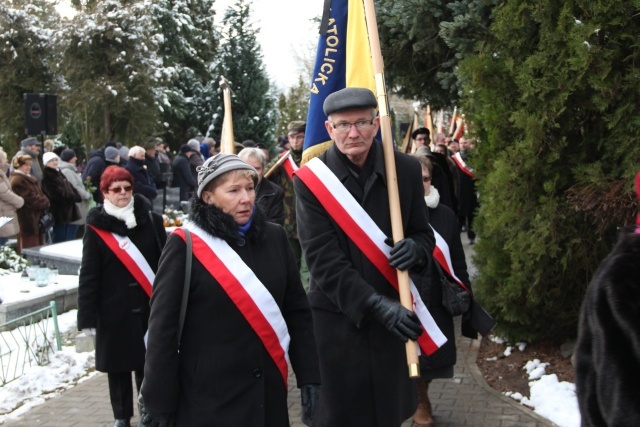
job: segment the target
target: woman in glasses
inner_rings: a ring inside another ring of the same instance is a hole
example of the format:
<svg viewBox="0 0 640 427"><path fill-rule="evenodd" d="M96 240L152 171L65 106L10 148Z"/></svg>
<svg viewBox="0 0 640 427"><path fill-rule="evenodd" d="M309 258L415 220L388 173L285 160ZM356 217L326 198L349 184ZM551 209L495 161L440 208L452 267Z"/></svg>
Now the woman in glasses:
<svg viewBox="0 0 640 427"><path fill-rule="evenodd" d="M143 378L145 355L144 338L148 325L151 289L166 236L161 216L151 212L150 202L142 195L133 196L133 178L126 169L116 166L109 166L101 175L100 190L104 198L104 204L92 209L87 216L87 225L83 240L83 255L79 279L78 314L77 325L86 335L95 336L96 354L96 370L108 373L109 392L115 419L114 427L129 426L133 411L133 396L131 372L135 373L136 384L139 390Z"/></svg>

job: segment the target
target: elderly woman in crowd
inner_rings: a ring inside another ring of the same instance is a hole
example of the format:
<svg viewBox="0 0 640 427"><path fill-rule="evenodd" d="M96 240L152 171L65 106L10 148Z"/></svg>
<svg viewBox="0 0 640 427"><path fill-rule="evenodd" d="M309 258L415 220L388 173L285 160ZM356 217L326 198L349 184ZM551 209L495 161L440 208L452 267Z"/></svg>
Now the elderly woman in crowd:
<svg viewBox="0 0 640 427"><path fill-rule="evenodd" d="M107 373L111 403L115 418L114 427L128 427L133 413L133 396L131 372L135 373L136 384L139 390L144 374L145 352L144 336L148 328L149 306L152 285L166 237L161 216L151 212L150 203L146 198L132 195L133 179L126 169L116 166L108 166L100 178L100 189L104 198L104 204L91 210L87 217L87 225L83 240L83 253L79 282L77 325L86 335L96 335L96 370Z"/></svg>
<svg viewBox="0 0 640 427"><path fill-rule="evenodd" d="M453 318L442 305L442 287L438 270L433 263L438 262L433 259L430 264L427 272L422 275L410 274L412 278L422 295L424 301L428 302L427 307L440 329L447 338L447 342L436 352L430 356L420 355L421 378L417 382L419 405L412 418L416 427L433 427L433 421L431 404L428 395L428 386L432 379L453 377L453 370L456 360L456 351ZM469 278L456 215L450 208L440 203L440 197L438 189L431 185L433 166L429 159L425 155L415 154L422 167L422 178L430 223L436 233L440 235L447 244L454 274L460 279L467 289L471 289L471 284Z"/></svg>
<svg viewBox="0 0 640 427"><path fill-rule="evenodd" d="M193 244L191 256L187 252L185 229L179 229L170 236L161 259L152 297L145 377L142 394L149 416L162 424L173 418L181 426L235 425L240 426L290 426L287 402L287 372L290 359L301 393L305 419L312 419L320 378L310 310L286 235L282 227L266 221L261 211L255 209L255 185L258 180L258 172L234 155L219 154L208 159L199 170L197 196L191 199L189 229ZM189 276L184 327L180 329L180 316L184 285L186 256L194 262Z"/></svg>
<svg viewBox="0 0 640 427"><path fill-rule="evenodd" d="M263 179L267 162L267 159L263 151L259 148L249 147L240 151L238 155L242 160L254 168L258 173L258 181L256 191L256 205L263 210L266 220L282 225L284 225L285 214L284 209L284 190L276 184L266 179Z"/></svg>
<svg viewBox="0 0 640 427"><path fill-rule="evenodd" d="M80 216L76 203L81 201L80 196L59 169L59 156L52 152L48 152L43 155L43 165L44 163L42 186L43 191L47 196L51 203L50 210L54 218L53 235L52 242L57 243L75 239L75 235L76 227L71 226L71 222L78 220Z"/></svg>
<svg viewBox="0 0 640 427"><path fill-rule="evenodd" d="M14 193L22 197L24 201L24 205L17 210L20 231L18 241L18 247L19 251L25 248L44 245L44 235L39 232L39 222L40 218L50 206L49 200L42 190L36 178L30 174L33 162L33 158L28 154L24 154L14 157L13 162L14 171L12 173L10 179L11 186Z"/></svg>
<svg viewBox="0 0 640 427"><path fill-rule="evenodd" d="M0 147L0 217L5 217L12 218L10 221L0 228L0 246L6 244L9 237L16 236L19 232L19 226L16 210L20 208L24 205L24 199L12 191L10 182L7 173L9 166L6 153Z"/></svg>

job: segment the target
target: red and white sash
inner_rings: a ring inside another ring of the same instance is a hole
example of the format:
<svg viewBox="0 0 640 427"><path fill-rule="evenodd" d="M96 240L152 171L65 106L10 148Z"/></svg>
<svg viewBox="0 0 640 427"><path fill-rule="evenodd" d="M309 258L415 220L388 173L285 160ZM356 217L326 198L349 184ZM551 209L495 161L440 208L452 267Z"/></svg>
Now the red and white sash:
<svg viewBox="0 0 640 427"><path fill-rule="evenodd" d="M452 156L452 157L459 169L460 169L466 174L475 180L476 176L472 170L466 164L462 158L459 151Z"/></svg>
<svg viewBox="0 0 640 427"><path fill-rule="evenodd" d="M120 235L89 225L111 250L129 272L143 289L148 296L151 297L153 284L155 278L155 274L146 259L132 241L128 237Z"/></svg>
<svg viewBox="0 0 640 427"><path fill-rule="evenodd" d="M231 299L256 333L281 373L286 388L287 386L289 357L288 353L290 338L285 320L277 303L271 294L242 259L224 240L214 237L191 222L187 222L184 226L191 231L193 248L193 253L200 262L219 284ZM172 232L185 239L184 231L179 228Z"/></svg>
<svg viewBox="0 0 640 427"><path fill-rule="evenodd" d="M286 173L290 180L293 180L293 175L299 168L298 166L292 158L290 154L289 154L282 165ZM287 155L286 151L283 155Z"/></svg>
<svg viewBox="0 0 640 427"><path fill-rule="evenodd" d="M396 270L389 265L390 247L385 243L386 235L371 218L333 173L319 158L314 158L295 173L316 197L334 221L339 225L342 230L374 265L397 292L398 290L398 280ZM421 298L413 282L410 283L414 309L422 324L424 332L418 339L418 343L423 353L431 355L448 340L438 327Z"/></svg>
<svg viewBox="0 0 640 427"><path fill-rule="evenodd" d="M450 255L450 251L448 245L442 236L437 233L435 229L432 228L436 241L436 247L434 248L433 255L435 259L446 272L465 290L470 293L470 291L466 285L456 276L453 268Z"/></svg>

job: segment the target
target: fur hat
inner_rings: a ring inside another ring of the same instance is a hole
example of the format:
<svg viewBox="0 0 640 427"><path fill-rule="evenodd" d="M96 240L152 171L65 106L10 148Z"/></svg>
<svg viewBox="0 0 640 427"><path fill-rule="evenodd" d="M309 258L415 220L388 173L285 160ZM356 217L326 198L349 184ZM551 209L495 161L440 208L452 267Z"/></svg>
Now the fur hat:
<svg viewBox="0 0 640 427"><path fill-rule="evenodd" d="M60 157L54 153L52 152L46 152L43 156L43 164L46 166L48 162L54 159L60 159Z"/></svg>
<svg viewBox="0 0 640 427"><path fill-rule="evenodd" d="M198 184L197 197L201 197L202 192L211 181L227 172L235 170L249 170L255 172L254 183L257 179L258 175L257 171L234 154L220 153L206 160L203 165L197 167L198 175Z"/></svg>

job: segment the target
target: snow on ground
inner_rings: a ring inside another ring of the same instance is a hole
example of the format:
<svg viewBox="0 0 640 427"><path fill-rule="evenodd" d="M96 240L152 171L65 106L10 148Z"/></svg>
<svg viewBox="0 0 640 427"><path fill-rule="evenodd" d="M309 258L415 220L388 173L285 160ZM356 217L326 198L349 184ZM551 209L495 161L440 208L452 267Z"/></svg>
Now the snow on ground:
<svg viewBox="0 0 640 427"><path fill-rule="evenodd" d="M51 364L43 367L32 367L20 378L0 388L0 425L7 419L16 417L26 412L32 407L58 395L63 391L95 375L95 352L77 353L74 346L63 346L62 351L56 352L52 359ZM545 367L549 365L536 359L527 363L524 368L532 380L529 384L531 397L527 398L518 393L508 392L504 394L530 407L537 413L561 427L580 427L580 417L574 384L567 382L559 382L556 375L545 375ZM59 327L62 334L76 330L77 309L58 316ZM516 347L522 350L526 344L517 342Z"/></svg>
<svg viewBox="0 0 640 427"><path fill-rule="evenodd" d="M3 423L6 419L13 418L28 411L32 407L38 405L96 374L94 369L95 361L95 352L77 353L74 346L63 346L61 351L56 352L51 358L51 364L44 366L33 366L27 369L21 377L0 387L0 423ZM77 310L73 310L58 316L58 320L60 333L76 331ZM52 327L48 337L55 343Z"/></svg>
<svg viewBox="0 0 640 427"><path fill-rule="evenodd" d="M546 375L545 368L550 364L542 363L538 358L526 363L523 368L529 376L530 399L517 392L506 392L505 395L531 408L540 415L550 420L561 427L580 427L581 419L574 384L566 381L559 382L556 374ZM526 343L517 343L516 346L522 351L526 347ZM505 342L500 339L491 339L496 342Z"/></svg>

